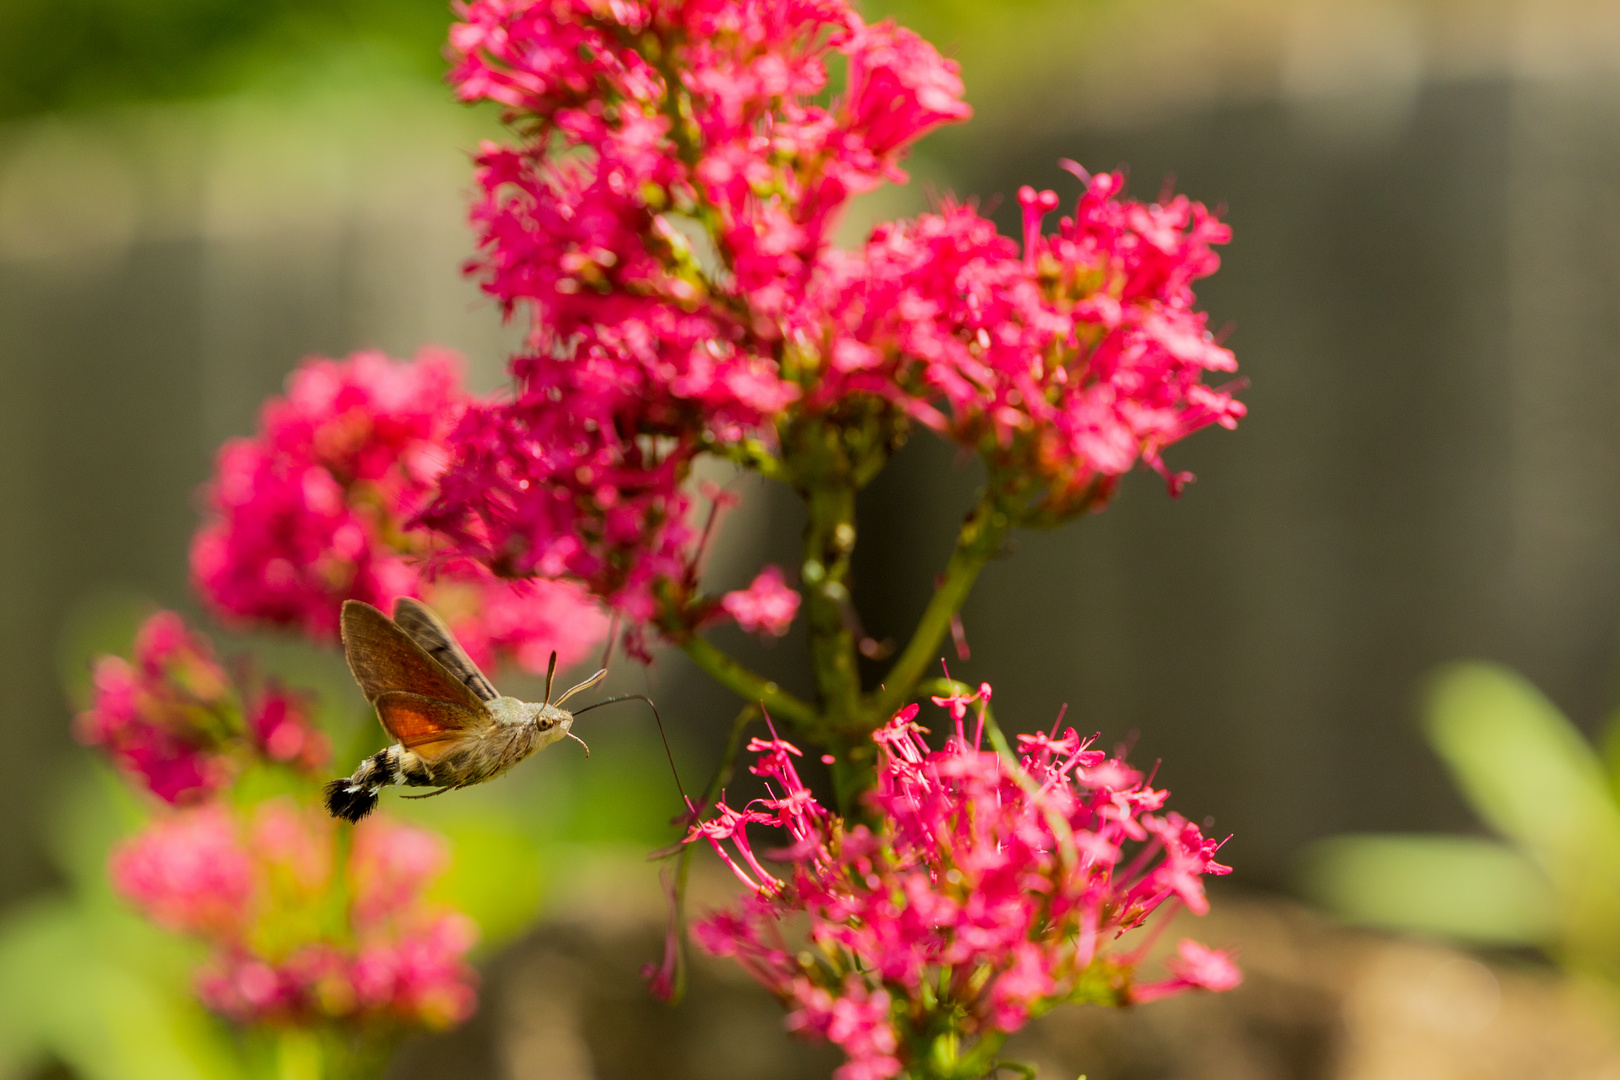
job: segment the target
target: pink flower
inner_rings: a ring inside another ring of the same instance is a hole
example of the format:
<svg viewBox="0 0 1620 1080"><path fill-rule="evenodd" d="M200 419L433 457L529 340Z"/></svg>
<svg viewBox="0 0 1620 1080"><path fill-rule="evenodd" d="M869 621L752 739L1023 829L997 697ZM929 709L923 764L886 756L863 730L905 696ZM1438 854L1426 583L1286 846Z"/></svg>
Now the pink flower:
<svg viewBox="0 0 1620 1080"><path fill-rule="evenodd" d="M1177 814L1160 814L1167 793L1148 787L1140 773L1093 750L1073 731L1020 738L1026 754L1016 765L962 735L965 707L977 701L982 717L989 686L972 697L941 698L959 734L938 751L930 749L909 705L873 736L880 749L877 783L866 799L875 825L849 825L820 807L795 771L796 748L780 739L754 740L755 772L768 778L771 794L740 813L720 802L712 819L694 824L687 842L706 838L751 891L738 906L696 924L693 935L706 950L733 958L788 1006L791 1028L829 1038L849 1053L848 1076L896 1076L945 1023L965 1037L1012 1031L1054 1004L1077 998L1121 1005L1191 988L1230 989L1240 977L1225 955L1185 942L1166 982L1140 983L1136 975L1146 944L1124 952L1111 943L1153 921L1161 923L1178 903L1203 911L1202 875L1230 872L1212 859L1217 846ZM778 828L791 838L786 873L770 874L759 861L747 832L752 824ZM805 966L783 948L783 923L803 919L824 962Z"/></svg>
<svg viewBox="0 0 1620 1080"><path fill-rule="evenodd" d="M445 1029L468 1019L476 1006L476 994L463 955L476 941L476 929L468 918L456 913L446 913L415 924L409 933L384 941L362 944L349 969L361 1010L395 1017L433 1029Z"/></svg>
<svg viewBox="0 0 1620 1080"><path fill-rule="evenodd" d="M891 997L884 989L870 990L858 976L852 974L845 979L836 996L805 977L793 982L794 1007L790 1008L786 1023L789 1030L822 1037L843 1049L848 1056L846 1063L833 1072L834 1080L886 1080L899 1074L904 1066L896 1053L898 1046L894 1028L890 1021Z"/></svg>
<svg viewBox="0 0 1620 1080"><path fill-rule="evenodd" d="M878 25L860 28L850 46L849 88L846 97L847 123L876 158L887 159L941 124L964 121L971 116L971 108L961 99L964 92L958 63L941 58L931 45L911 31L886 20ZM885 179L901 182L906 178L891 166Z"/></svg>
<svg viewBox="0 0 1620 1080"><path fill-rule="evenodd" d="M311 703L308 696L293 693L271 683L252 697L247 704L247 727L254 745L264 757L272 761L293 765L303 771L312 772L323 767L330 757L330 745L325 735L315 727L309 718Z"/></svg>
<svg viewBox="0 0 1620 1080"><path fill-rule="evenodd" d="M214 803L160 820L140 835L119 845L110 856L109 871L115 890L167 930L232 939L241 934L253 916L249 908L256 887L254 862L238 838L235 822L224 808Z"/></svg>
<svg viewBox="0 0 1620 1080"><path fill-rule="evenodd" d="M101 747L120 768L165 802L182 805L208 799L228 785L251 754L309 772L325 765L328 747L324 736L311 725L304 702L272 685L243 692L230 680L205 638L188 630L178 615L161 610L145 621L136 634L133 662L105 655L94 662L92 702L75 720L75 735L85 745Z"/></svg>
<svg viewBox="0 0 1620 1080"><path fill-rule="evenodd" d="M429 502L450 456L449 436L472 401L460 386L459 357L430 348L410 362L397 363L376 352L359 352L342 362L312 359L290 377L286 395L265 405L258 437L227 442L206 495L210 513L192 546L192 573L197 587L220 615L238 622L295 627L318 639L334 639L342 601L355 597L389 611L398 596L420 597L450 618L477 663L492 664L496 651L511 656L530 671L544 671L554 648L565 665L582 659L607 633L607 619L577 585L543 580L503 582L464 559L450 558L431 533L411 527L411 518Z"/></svg>
<svg viewBox="0 0 1620 1080"><path fill-rule="evenodd" d="M1225 952L1207 948L1194 940L1184 939L1178 944L1178 956L1165 963L1173 978L1139 987L1133 991L1133 1001L1144 1002L1179 993L1192 989L1221 992L1233 989L1242 983L1242 973Z"/></svg>
<svg viewBox="0 0 1620 1080"><path fill-rule="evenodd" d="M409 912L429 884L442 874L449 864L449 853L442 837L422 829L398 824L386 818L370 818L356 826L353 835L350 865L355 887L352 914L357 926L366 927L385 924L402 912Z"/></svg>
<svg viewBox="0 0 1620 1080"><path fill-rule="evenodd" d="M663 954L660 964L645 964L640 973L647 983L649 992L660 1001L670 1003L676 995L683 957L683 924L678 882L675 875L661 872L660 880L666 896L668 915Z"/></svg>
<svg viewBox="0 0 1620 1080"><path fill-rule="evenodd" d="M780 637L787 633L797 613L800 603L800 594L786 586L781 570L775 566L767 566L755 579L747 589L726 593L721 601L721 608L745 630L751 633Z"/></svg>
<svg viewBox="0 0 1620 1080"><path fill-rule="evenodd" d="M249 813L233 812L218 803L165 816L116 850L109 865L116 891L160 925L202 940L212 952L195 977L198 996L211 1009L241 1024L334 1022L442 1029L467 1019L476 1005L476 978L464 957L476 940L476 928L464 915L428 902L425 895L446 864L443 840L432 834L376 815L355 828L348 860L337 861L333 822L321 809L281 799L261 803Z"/></svg>

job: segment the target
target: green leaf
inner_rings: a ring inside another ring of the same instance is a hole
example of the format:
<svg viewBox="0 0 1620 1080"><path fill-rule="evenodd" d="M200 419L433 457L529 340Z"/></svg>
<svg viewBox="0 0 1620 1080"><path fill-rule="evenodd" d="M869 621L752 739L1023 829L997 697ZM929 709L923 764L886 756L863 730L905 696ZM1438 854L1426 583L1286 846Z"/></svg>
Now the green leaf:
<svg viewBox="0 0 1620 1080"><path fill-rule="evenodd" d="M1529 854L1554 878L1588 875L1595 859L1620 867L1620 821L1603 766L1586 740L1546 697L1519 674L1495 665L1465 664L1445 669L1434 682L1425 724L1429 739L1449 768L1466 798L1484 821Z"/></svg>
<svg viewBox="0 0 1620 1080"><path fill-rule="evenodd" d="M1562 958L1570 966L1620 978L1620 818L1603 765L1582 735L1545 696L1519 674L1496 665L1463 664L1444 670L1434 684L1425 723L1429 739L1451 771L1461 791L1480 817L1544 870L1557 894Z"/></svg>
<svg viewBox="0 0 1620 1080"><path fill-rule="evenodd" d="M1346 920L1365 925L1430 933L1486 945L1549 945L1557 942L1557 903L1550 882L1534 863L1506 845L1485 839L1437 835L1356 835L1330 838L1311 845L1302 855L1298 874L1302 890L1308 898Z"/></svg>

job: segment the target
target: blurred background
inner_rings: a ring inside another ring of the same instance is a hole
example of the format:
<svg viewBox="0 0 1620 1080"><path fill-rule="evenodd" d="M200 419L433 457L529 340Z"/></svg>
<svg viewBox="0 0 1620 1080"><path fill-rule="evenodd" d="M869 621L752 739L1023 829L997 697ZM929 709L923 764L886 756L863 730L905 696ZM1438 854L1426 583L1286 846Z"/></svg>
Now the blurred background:
<svg viewBox="0 0 1620 1080"><path fill-rule="evenodd" d="M1235 433L1208 431L1173 449L1171 463L1200 477L1178 501L1150 473L1131 477L1107 513L1019 540L1016 556L991 566L964 615L972 656L952 673L995 683L999 713L1020 731L1046 725L1064 703L1075 726L1135 742L1185 812L1212 814L1245 888L1288 891L1304 844L1343 831L1478 831L1416 724L1423 678L1440 662L1478 656L1515 666L1590 733L1620 700L1620 303L1620 2L1577 0L871 0L868 17L894 14L961 61L975 120L931 137L912 161L913 183L857 206L846 236L947 193L978 198L1013 233L1020 183L1075 193L1056 159L1129 170L1133 195L1152 198L1166 184L1223 210L1236 235L1199 297L1238 354L1251 413ZM122 596L196 612L185 578L196 492L222 439L252 431L258 406L302 357L376 346L403 357L430 341L464 351L477 389L494 388L515 335L457 270L471 250L463 212L470 148L496 128L492 113L455 106L440 79L447 12L440 0L0 0L0 689L0 733L11 757L0 795L0 905L35 895L58 880L43 843L53 787L78 759L62 688L73 628ZM919 437L865 497L856 576L866 627L877 638L904 633L921 609L976 481L947 448ZM706 769L735 705L675 656L620 681L651 685L688 758ZM716 576L741 575L767 558L793 566L798 524L788 499L756 491L716 560ZM791 684L803 682L792 638L749 659Z"/></svg>

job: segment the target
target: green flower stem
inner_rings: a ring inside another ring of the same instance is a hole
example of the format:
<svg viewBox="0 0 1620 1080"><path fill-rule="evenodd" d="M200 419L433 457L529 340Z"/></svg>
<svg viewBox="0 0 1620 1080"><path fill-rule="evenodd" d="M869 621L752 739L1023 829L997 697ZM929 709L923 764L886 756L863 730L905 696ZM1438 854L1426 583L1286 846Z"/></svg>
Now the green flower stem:
<svg viewBox="0 0 1620 1080"><path fill-rule="evenodd" d="M960 1059L956 1069L948 1075L951 1080L977 1080L988 1075L996 1066L997 1055L1006 1041L1006 1034L999 1032L982 1036L968 1053Z"/></svg>
<svg viewBox="0 0 1620 1080"><path fill-rule="evenodd" d="M960 1037L954 1033L933 1038L925 1054L919 1054L917 1063L906 1074L916 1080L982 1080L998 1067L997 1055L1007 1039L1006 1033L994 1032L981 1036L965 1054L959 1053Z"/></svg>
<svg viewBox="0 0 1620 1080"><path fill-rule="evenodd" d="M792 724L813 738L821 739L824 728L821 718L811 706L781 688L778 684L755 673L704 639L694 635L682 643L683 650L704 671L751 703L759 703L772 717Z"/></svg>
<svg viewBox="0 0 1620 1080"><path fill-rule="evenodd" d="M840 732L870 730L863 714L855 637L852 627L852 600L848 586L851 560L856 540L854 486L832 479L809 490L807 500L808 513L801 578L805 590L809 650L826 726Z"/></svg>
<svg viewBox="0 0 1620 1080"><path fill-rule="evenodd" d="M944 575L908 644L890 669L882 689L871 696L868 715L874 717L873 726L880 724L911 698L918 682L929 665L937 662L940 645L984 566L1001 547L1011 527L1010 518L987 496L966 518Z"/></svg>
<svg viewBox="0 0 1620 1080"><path fill-rule="evenodd" d="M677 924L676 944L679 951L673 988L667 1004L673 1007L684 998L687 972L686 953L686 895L691 863L699 843L681 843L675 877L675 917ZM760 705L750 704L743 708L734 721L723 756L694 813L701 818L716 802L733 775L737 758L741 751L747 726L760 717Z"/></svg>

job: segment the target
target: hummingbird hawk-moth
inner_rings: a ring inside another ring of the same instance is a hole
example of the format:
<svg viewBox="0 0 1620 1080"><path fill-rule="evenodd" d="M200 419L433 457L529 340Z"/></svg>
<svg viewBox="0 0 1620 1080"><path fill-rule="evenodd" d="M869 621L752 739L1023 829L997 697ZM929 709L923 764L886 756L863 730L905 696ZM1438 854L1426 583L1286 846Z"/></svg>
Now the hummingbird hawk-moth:
<svg viewBox="0 0 1620 1080"><path fill-rule="evenodd" d="M434 787L438 790L410 798L422 798L493 779L532 754L567 736L581 742L570 730L575 716L561 707L570 697L598 683L606 674L605 667L552 702L551 696L558 655L552 652L542 704L530 703L499 694L452 636L447 626L429 608L412 598L399 599L392 620L374 606L357 600L344 601L341 616L342 643L349 668L394 744L364 759L350 777L329 782L323 792L331 815L355 823L375 809L381 788L392 785Z"/></svg>

